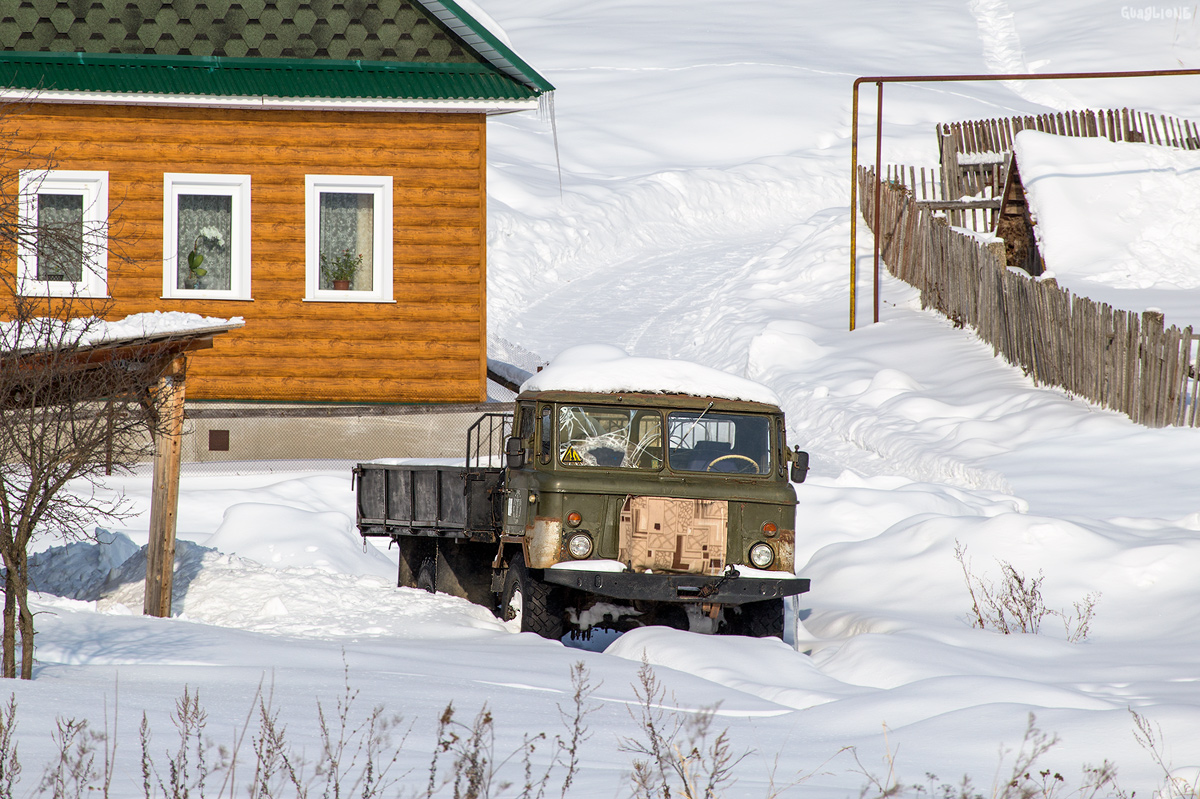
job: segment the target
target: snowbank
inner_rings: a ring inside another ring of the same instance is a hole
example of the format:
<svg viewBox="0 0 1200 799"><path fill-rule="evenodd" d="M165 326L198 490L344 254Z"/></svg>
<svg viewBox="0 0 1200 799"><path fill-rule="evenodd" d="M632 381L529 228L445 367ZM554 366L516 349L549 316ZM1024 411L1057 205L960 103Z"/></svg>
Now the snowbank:
<svg viewBox="0 0 1200 799"><path fill-rule="evenodd" d="M227 508L220 526L205 543L209 548L236 554L269 567L302 567L343 574L369 574L389 579L395 574L392 562L372 547L364 547L351 518L337 511L314 512L276 503L252 502L235 504Z"/></svg>

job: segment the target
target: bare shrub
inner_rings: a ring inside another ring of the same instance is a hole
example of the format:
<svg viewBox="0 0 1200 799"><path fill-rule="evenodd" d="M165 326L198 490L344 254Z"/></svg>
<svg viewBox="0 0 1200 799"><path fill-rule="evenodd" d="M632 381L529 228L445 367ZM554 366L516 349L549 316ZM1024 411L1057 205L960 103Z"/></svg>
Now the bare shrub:
<svg viewBox="0 0 1200 799"><path fill-rule="evenodd" d="M587 717L599 708L589 701L599 685L591 681L590 674L582 661L578 661L571 666L572 699L568 710L559 705L560 717L567 731L566 738L556 738L556 762L564 763L566 768L561 787L560 797L564 797L569 790L577 774L581 760L581 746L592 737L587 722ZM532 786L527 779L526 790L522 797L531 795ZM550 776L547 772L543 785ZM542 797L539 791L537 799ZM532 747L528 750L532 755Z"/></svg>
<svg viewBox="0 0 1200 799"><path fill-rule="evenodd" d="M14 735L16 727L16 706L15 695L11 694L7 705L0 706L0 799L13 799L15 785L17 784L21 771L17 745Z"/></svg>
<svg viewBox="0 0 1200 799"><path fill-rule="evenodd" d="M207 713L200 704L199 691L193 692L185 686L183 694L176 701L171 721L177 732L179 743L175 751L165 751L164 773L159 768L150 752L151 732L144 712L139 730L141 749L141 771L143 792L146 799L159 796L169 799L204 799L209 778L229 769L228 752L205 735Z"/></svg>
<svg viewBox="0 0 1200 799"><path fill-rule="evenodd" d="M278 721L278 710L274 709L268 701L260 698L258 706L259 725L257 734L252 737L252 748L255 758L253 778L248 792L251 799L270 799L281 794L286 783L294 780L289 779L286 751L286 728Z"/></svg>
<svg viewBox="0 0 1200 799"><path fill-rule="evenodd" d="M140 726L142 791L145 799L204 799L211 778L222 772L226 776L215 796L247 794L252 798L375 799L383 796L467 799L543 799L553 788L564 798L574 783L583 760L582 743L591 738L586 719L596 708L590 699L596 688L582 662L572 667L572 698L558 707L566 731L553 739L553 757L537 766L534 752L546 733L524 733L520 744L504 758L496 755L497 720L486 706L469 722L457 722L452 704L440 716L425 790L412 790L411 773L389 776L407 736L395 742L389 733L399 719L382 716L379 707L360 718L353 711L359 693L347 687L335 706L336 714L322 715L322 755L306 764L289 742L270 697L259 691L231 754L204 736L208 721L197 694L186 688L171 717L180 743L159 766L151 754L151 736L145 713ZM731 794L733 771L749 753L736 754L727 730L715 729L715 708L689 714L670 707L665 689L644 660L634 687L638 703L630 711L638 733L619 740L620 750L635 754L629 782L635 799L714 799ZM905 783L885 724L886 768L882 775L864 766L855 747L842 747L819 768L849 749L864 783L859 799L1101 799L1133 799L1117 783L1117 768L1105 759L1098 767L1086 764L1074 781L1043 762L1060 738L1040 730L1032 713L1017 749L1002 748L991 790L980 790L969 773L956 782L944 782L929 772L922 783ZM59 799L107 796L115 762L116 712L110 732L106 706L104 733L93 730L86 719L60 718L52 735L58 754L45 768L41 784L26 795ZM1159 726L1131 710L1135 738L1162 770L1164 781L1154 795L1164 799L1198 799L1197 786L1172 773ZM12 799L21 769L15 745L16 704L12 697L0 710L0 799ZM238 747L255 716L258 728L251 736L255 762L252 778L240 784L231 777ZM785 786L776 785L773 768L765 798L774 799L818 773L807 773Z"/></svg>
<svg viewBox="0 0 1200 799"><path fill-rule="evenodd" d="M121 519L130 511L120 497L106 498L101 490L104 475L136 464L151 452L151 435L164 426L146 397L165 364L148 362L146 352L89 361L88 350L112 305L111 300L66 289L73 281L61 281L63 296L32 287L22 264L25 256L35 254L38 265L74 264L84 275L100 270L100 260L127 262L118 227L90 221L81 226L21 212L37 199L45 174L56 167L53 157L42 154L46 144L24 141L15 127L23 108L18 101L0 103L0 278L0 474L0 558L4 574L3 636L0 640L0 676L31 679L34 660L34 616L29 606L29 549L33 539L50 531L69 540L90 537L97 521Z"/></svg>
<svg viewBox="0 0 1200 799"><path fill-rule="evenodd" d="M455 720L456 711L451 703L446 706L439 720L425 797L434 797L445 785L452 785L454 799L486 799L492 795L493 779L495 775L494 742L494 719L486 704L469 725ZM442 754L449 754L452 758L449 774L439 779L438 763Z"/></svg>
<svg viewBox="0 0 1200 799"><path fill-rule="evenodd" d="M1117 768L1106 759L1098 766L1083 764L1078 785L1070 789L1068 781L1059 771L1050 768L1040 767L1040 761L1060 740L1056 734L1045 733L1037 727L1035 714L1030 713L1021 745L1013 755L1013 762L1006 782L993 788L992 795L1004 799L1094 799L1098 796L1122 798L1127 796L1117 783Z"/></svg>
<svg viewBox="0 0 1200 799"><path fill-rule="evenodd" d="M1062 619L1069 642L1077 643L1087 639L1101 593L1091 591L1083 599L1073 603L1073 613L1046 607L1042 594L1044 575L1040 569L1036 577L1028 577L1007 561L997 560L1002 575L998 584L975 574L966 555L967 547L956 540L955 557L961 567L971 600L969 620L975 628L1000 632L1007 635L1016 633L1039 634L1044 620L1049 616Z"/></svg>
<svg viewBox="0 0 1200 799"><path fill-rule="evenodd" d="M584 663L578 662L571 667L572 696L569 704L557 706L566 733L554 736L553 755L543 768L535 767L534 757L539 743L547 739L546 733L524 734L520 745L502 758L495 753L495 718L486 704L469 723L458 722L453 702L447 705L439 719L426 787L422 797L432 799L448 786L454 799L488 799L516 793L517 799L542 799L553 784L555 775L562 770L559 797L565 797L575 780L582 760L582 744L592 737L586 720L597 708L590 700L599 684L593 682ZM522 780L518 783L501 777L508 775L507 765L519 761ZM444 754L451 757L449 768L442 766Z"/></svg>
<svg viewBox="0 0 1200 799"><path fill-rule="evenodd" d="M1106 759L1099 767L1084 764L1077 786L1071 787L1070 782L1057 770L1043 766L1041 761L1060 741L1057 735L1045 733L1037 727L1035 715L1030 712L1021 744L1016 750L1001 748L996 780L986 794L977 789L970 775L965 775L956 783L941 782L936 774L926 773L924 783L904 785L898 779L896 755L889 744L886 751L887 774L881 777L864 767L855 752L856 770L868 780L860 793L860 799L889 799L903 797L918 799L1096 799L1101 796L1116 799L1132 799L1117 784L1117 768ZM1011 756L1011 763L1006 767L1005 762Z"/></svg>
<svg viewBox="0 0 1200 799"><path fill-rule="evenodd" d="M685 714L665 709L666 692L644 656L634 689L638 702L636 716L631 708L630 714L638 728L640 736L620 738L619 749L635 755L630 778L634 796L638 799L669 799L677 795L683 799L714 799L722 788L733 783L733 769L747 756L748 751L735 756L727 729L715 730L713 723L716 706Z"/></svg>
<svg viewBox="0 0 1200 799"><path fill-rule="evenodd" d="M101 776L95 765L97 739L101 737L89 730L87 721L61 717L56 720L56 727L51 736L58 754L55 760L47 766L38 789L39 794L48 794L54 799L79 799L93 789L95 781Z"/></svg>
<svg viewBox="0 0 1200 799"><path fill-rule="evenodd" d="M321 799L340 799L344 796L354 796L369 799L379 796L397 781L391 774L407 738L406 732L397 743L393 743L392 733L402 721L399 715L385 713L383 706L376 706L361 720L356 721L351 713L360 692L351 688L348 665L344 659L344 690L336 702L332 719L328 718L320 701L317 706L321 739L321 755L314 769L313 780L321 783ZM307 797L306 780L285 757L285 765L298 796Z"/></svg>
<svg viewBox="0 0 1200 799"><path fill-rule="evenodd" d="M1160 725L1151 721L1146 717L1129 708L1134 724L1133 735L1138 744L1149 753L1152 759L1159 767L1163 774L1163 786L1156 794L1161 799L1198 799L1200 795L1200 782L1192 782L1173 773L1173 767L1164 754L1164 738Z"/></svg>

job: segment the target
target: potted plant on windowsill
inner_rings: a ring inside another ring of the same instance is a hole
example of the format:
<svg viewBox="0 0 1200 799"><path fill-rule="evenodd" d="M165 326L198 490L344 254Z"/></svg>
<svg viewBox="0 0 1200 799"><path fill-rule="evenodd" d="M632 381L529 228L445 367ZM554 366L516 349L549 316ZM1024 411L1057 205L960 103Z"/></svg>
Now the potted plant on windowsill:
<svg viewBox="0 0 1200 799"><path fill-rule="evenodd" d="M200 251L203 242L208 241L215 249L224 246L224 238L219 230L214 227L202 227L194 242L193 246L187 256L187 264L189 272L184 282L184 288L195 290L201 288L201 280L208 274L208 270L202 267L205 257Z"/></svg>
<svg viewBox="0 0 1200 799"><path fill-rule="evenodd" d="M322 271L334 290L343 291L350 290L352 281L357 272L361 267L363 259L362 254L354 254L348 249L344 249L331 258L321 253Z"/></svg>

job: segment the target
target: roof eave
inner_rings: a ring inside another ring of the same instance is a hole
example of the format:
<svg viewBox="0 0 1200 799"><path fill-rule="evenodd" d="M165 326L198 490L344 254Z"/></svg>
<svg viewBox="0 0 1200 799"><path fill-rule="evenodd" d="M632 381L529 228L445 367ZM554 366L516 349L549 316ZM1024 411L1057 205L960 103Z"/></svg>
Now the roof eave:
<svg viewBox="0 0 1200 799"><path fill-rule="evenodd" d="M0 101L27 101L51 103L80 104L101 103L105 104L243 109L409 112L505 114L538 109L538 98L504 100L500 99L425 99L314 97L233 96L169 94L158 94L138 92L63 91L19 89L0 89Z"/></svg>
<svg viewBox="0 0 1200 799"><path fill-rule="evenodd" d="M454 0L417 0L425 9L436 16L493 66L515 80L535 90L540 94L554 91L555 87L522 59L516 53L459 6Z"/></svg>

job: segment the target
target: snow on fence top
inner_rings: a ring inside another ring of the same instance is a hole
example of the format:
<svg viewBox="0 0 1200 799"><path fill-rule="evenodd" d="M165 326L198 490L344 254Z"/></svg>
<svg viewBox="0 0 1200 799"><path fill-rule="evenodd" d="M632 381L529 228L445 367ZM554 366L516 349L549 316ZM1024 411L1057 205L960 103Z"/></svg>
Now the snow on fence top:
<svg viewBox="0 0 1200 799"><path fill-rule="evenodd" d="M111 322L95 317L82 317L70 320L65 325L59 320L48 319L22 323L14 321L0 323L0 351L13 354L42 349L51 344L79 347L97 346L150 339L166 339L175 336L192 336L203 333L229 330L245 326L242 316L228 319L201 316L190 312L153 312L136 314ZM39 322L51 324L60 329L47 336L46 325Z"/></svg>
<svg viewBox="0 0 1200 799"><path fill-rule="evenodd" d="M1102 138L1072 138L1025 130L1016 135L1015 148L1019 168L1045 267L1068 281L1080 279L1120 289L1200 289L1200 226L1195 225L1200 212L1200 153L1149 144L1110 141Z"/></svg>
<svg viewBox="0 0 1200 799"><path fill-rule="evenodd" d="M756 382L688 361L631 356L619 348L611 345L582 345L566 349L553 359L547 367L524 382L521 391L537 391L558 390L615 393L627 392L677 394L757 402L779 405L781 400L772 390Z"/></svg>

